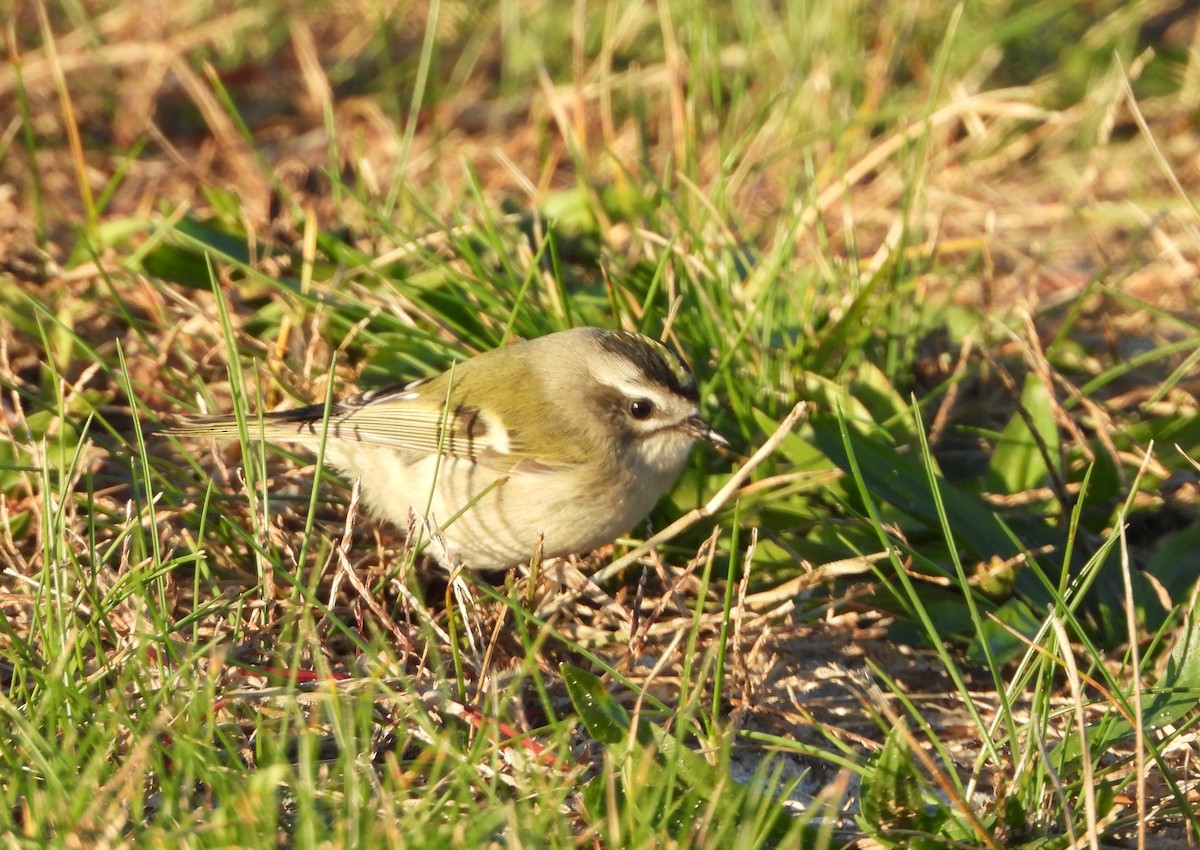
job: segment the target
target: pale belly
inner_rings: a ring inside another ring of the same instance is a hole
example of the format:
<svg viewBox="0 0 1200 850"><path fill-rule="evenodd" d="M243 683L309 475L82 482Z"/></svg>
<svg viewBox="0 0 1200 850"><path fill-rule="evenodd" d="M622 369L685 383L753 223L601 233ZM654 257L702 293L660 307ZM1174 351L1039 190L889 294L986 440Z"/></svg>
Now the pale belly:
<svg viewBox="0 0 1200 850"><path fill-rule="evenodd" d="M622 475L605 489L581 478L576 470L519 471L506 475L490 467L463 460L422 456L410 461L396 450L358 445L351 459L330 445L329 461L344 472L360 479L364 502L373 514L402 528L408 527L410 512L425 519L434 533L430 551L446 566L459 560L472 569L505 569L530 559L540 536L545 558L585 552L606 544L632 529L651 510L673 478L661 482L658 476Z"/></svg>

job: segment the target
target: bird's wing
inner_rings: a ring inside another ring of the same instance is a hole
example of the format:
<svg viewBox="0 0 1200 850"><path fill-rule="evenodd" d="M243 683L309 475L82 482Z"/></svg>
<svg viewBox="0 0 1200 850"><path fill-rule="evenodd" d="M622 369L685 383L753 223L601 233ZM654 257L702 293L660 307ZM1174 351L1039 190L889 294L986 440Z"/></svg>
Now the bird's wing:
<svg viewBox="0 0 1200 850"><path fill-rule="evenodd" d="M410 386L361 394L339 403L329 417L329 434L333 436L425 454L440 454L479 461L524 455L517 436L497 417L468 404L459 404L453 407L419 396ZM320 433L321 421L312 426Z"/></svg>
<svg viewBox="0 0 1200 850"><path fill-rule="evenodd" d="M292 410L263 414L261 422L249 416L246 423L249 438L314 445L320 443L325 433L329 438L355 441L416 453L463 458L493 466L506 467L531 459L517 433L511 430L497 417L465 404L452 408L431 401L415 391L416 383L369 391L332 404L326 417L325 405L312 405ZM182 436L236 437L239 433L236 416L226 415L176 417L168 422L166 433Z"/></svg>

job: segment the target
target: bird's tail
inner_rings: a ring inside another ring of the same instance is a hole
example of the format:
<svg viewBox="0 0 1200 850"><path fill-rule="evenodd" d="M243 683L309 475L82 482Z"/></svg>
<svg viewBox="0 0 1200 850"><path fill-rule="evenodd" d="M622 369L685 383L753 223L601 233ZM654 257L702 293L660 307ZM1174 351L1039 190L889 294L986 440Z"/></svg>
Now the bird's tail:
<svg viewBox="0 0 1200 850"><path fill-rule="evenodd" d="M267 442L291 442L303 444L316 444L320 442L325 429L325 405L311 405L293 410L266 413L259 415L246 415L245 420L245 434L251 440L261 440ZM238 439L242 433L237 416L233 414L211 415L180 415L165 417L163 426L157 433L184 438L214 438Z"/></svg>

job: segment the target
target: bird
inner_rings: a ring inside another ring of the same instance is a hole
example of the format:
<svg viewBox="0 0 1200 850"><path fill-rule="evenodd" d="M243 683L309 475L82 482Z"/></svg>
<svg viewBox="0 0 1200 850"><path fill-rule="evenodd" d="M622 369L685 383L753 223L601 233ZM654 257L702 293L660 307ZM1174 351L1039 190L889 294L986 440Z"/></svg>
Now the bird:
<svg viewBox="0 0 1200 850"><path fill-rule="evenodd" d="M586 553L610 543L641 522L679 476L695 441L726 449L730 443L700 415L698 387L692 374L666 345L641 333L580 326L482 352L431 378L374 389L333 402L268 413L245 422L250 439L324 447L324 462L360 484L362 501L373 517L410 529L412 516L422 518L432 531L428 550L444 568L462 565L473 570L504 570L530 561L539 545L544 558ZM182 438L236 438L240 432L236 414L175 416L168 421L164 432Z"/></svg>

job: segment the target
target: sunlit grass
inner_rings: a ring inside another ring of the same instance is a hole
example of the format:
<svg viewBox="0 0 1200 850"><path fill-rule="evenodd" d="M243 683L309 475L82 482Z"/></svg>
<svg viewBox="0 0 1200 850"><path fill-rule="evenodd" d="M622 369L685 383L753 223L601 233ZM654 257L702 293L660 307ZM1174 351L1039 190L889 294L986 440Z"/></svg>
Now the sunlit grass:
<svg viewBox="0 0 1200 850"><path fill-rule="evenodd" d="M0 142L0 200L22 213L0 250L0 375L4 390L0 473L0 825L31 843L434 846L838 846L865 836L895 846L1020 846L1051 835L1070 845L1200 838L1187 777L1199 675L1194 621L1197 315L1190 295L1197 247L1185 160L1191 59L1174 55L1153 5L960 7L930 1L912 4L576 4L564 12L513 2L345 10L171 7L160 40L135 27L135 7L31 8L14 17L0 96L17 120ZM734 454L699 451L639 536L643 539L711 499L801 399L812 406L732 499L615 578L588 582L638 540L572 564L535 563L532 574L432 576L397 531L360 516L352 484L316 467L312 455L252 441L254 414L434 373L481 350L580 324L639 329L677 347L702 382L704 415L734 442ZM155 432L164 414L242 410L247 437L229 444L182 444Z"/></svg>

